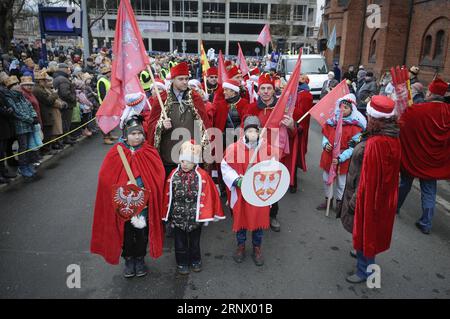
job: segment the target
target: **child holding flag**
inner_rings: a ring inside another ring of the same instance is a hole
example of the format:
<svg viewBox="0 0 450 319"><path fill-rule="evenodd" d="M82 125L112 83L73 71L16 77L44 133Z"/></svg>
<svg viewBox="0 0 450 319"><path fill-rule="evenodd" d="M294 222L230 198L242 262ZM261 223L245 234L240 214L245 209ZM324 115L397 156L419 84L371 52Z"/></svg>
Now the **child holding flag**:
<svg viewBox="0 0 450 319"><path fill-rule="evenodd" d="M334 118L328 120L322 131L323 135L322 146L323 150L320 162L320 166L323 170L323 176L325 196L325 200L315 209L324 211L327 207L328 196L332 196L330 186L334 181L329 182L331 169L337 168L336 177L337 181L336 186L336 211L339 211L345 186L346 178L350 159L352 155L353 149L349 144L352 140L357 140L362 132L366 127L367 122L362 114L356 108L356 97L352 94L348 94L337 101ZM334 139L340 132L341 136L338 150L333 151L334 145L338 142ZM340 113L342 109L342 121L339 121ZM330 206L332 207L333 203L332 197Z"/></svg>

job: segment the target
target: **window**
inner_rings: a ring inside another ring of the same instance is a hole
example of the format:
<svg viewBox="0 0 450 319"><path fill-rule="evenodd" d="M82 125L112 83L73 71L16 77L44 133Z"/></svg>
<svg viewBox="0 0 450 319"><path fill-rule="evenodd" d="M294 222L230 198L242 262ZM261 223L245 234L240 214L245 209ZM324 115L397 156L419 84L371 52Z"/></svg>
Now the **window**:
<svg viewBox="0 0 450 319"><path fill-rule="evenodd" d="M422 40L422 47L421 54L420 65L425 66L436 68L443 68L448 45L448 39L449 19L445 17L440 17L432 22L427 29L424 34Z"/></svg>
<svg viewBox="0 0 450 319"><path fill-rule="evenodd" d="M371 63L376 63L377 44L378 37L379 33L379 29L377 29L372 36L370 44L369 51L368 62Z"/></svg>

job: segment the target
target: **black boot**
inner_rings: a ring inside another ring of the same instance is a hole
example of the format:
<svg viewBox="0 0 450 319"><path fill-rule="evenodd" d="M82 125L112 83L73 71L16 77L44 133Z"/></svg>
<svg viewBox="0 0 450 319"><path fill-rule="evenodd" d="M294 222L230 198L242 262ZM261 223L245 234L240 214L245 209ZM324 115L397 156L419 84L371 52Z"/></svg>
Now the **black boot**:
<svg viewBox="0 0 450 319"><path fill-rule="evenodd" d="M145 264L144 256L140 257L136 257L135 260L135 264L136 276L138 277L142 277L146 275L147 275L147 268Z"/></svg>
<svg viewBox="0 0 450 319"><path fill-rule="evenodd" d="M135 266L135 258L133 257L125 257L125 268L123 274L124 277L127 278L131 278L135 276L136 275Z"/></svg>

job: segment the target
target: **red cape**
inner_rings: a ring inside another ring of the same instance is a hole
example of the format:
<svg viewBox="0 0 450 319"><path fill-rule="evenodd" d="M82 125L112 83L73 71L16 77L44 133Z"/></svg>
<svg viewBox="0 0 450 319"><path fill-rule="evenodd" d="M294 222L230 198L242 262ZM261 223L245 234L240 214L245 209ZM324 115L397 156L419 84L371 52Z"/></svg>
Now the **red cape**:
<svg viewBox="0 0 450 319"><path fill-rule="evenodd" d="M389 249L390 245L397 205L398 197L398 187L401 153L400 139L386 136L374 136L367 140L358 189L355 211L353 234L353 244L355 249L363 252L364 256L369 257L373 257L377 254Z"/></svg>
<svg viewBox="0 0 450 319"><path fill-rule="evenodd" d="M270 206L262 207L257 207L247 203L243 196L239 187L236 187L237 197L237 201L232 209L233 213L233 231L236 232L245 229L251 231L259 229L265 229L269 228L270 222L269 216L270 210ZM249 150L245 145L241 138L239 141L230 145L226 150L224 158L228 165L240 175L245 175L248 165L253 154L254 150ZM261 147L254 164L270 159L271 149L264 143ZM227 188L228 201L231 202L230 190Z"/></svg>
<svg viewBox="0 0 450 319"><path fill-rule="evenodd" d="M295 154L297 155L297 159L296 163L299 168L306 172L307 168L306 160L306 156L308 143L310 120L311 116L307 115L298 125L301 129L299 130L298 137L297 151ZM312 94L308 91L303 90L298 94L296 106L294 110L293 117L296 122L313 107L313 98Z"/></svg>
<svg viewBox="0 0 450 319"><path fill-rule="evenodd" d="M402 169L412 176L424 179L450 179L450 104L435 102L430 102L410 106L401 117L399 122L401 130L400 138L402 149Z"/></svg>
<svg viewBox="0 0 450 319"><path fill-rule="evenodd" d="M155 148L144 142L141 148L133 153L123 144L119 143L112 148L107 154L100 169L92 232L91 247L91 252L103 256L106 261L111 264L118 264L122 249L124 233L124 221L117 216L113 209L112 202L112 193L111 189L114 184L127 184L128 178L117 150L117 145L121 145L127 158L135 177L141 177L146 189L150 191L148 216L149 228L149 248L150 254L153 258L157 258L162 255L163 240L164 236L162 221L163 213L161 205L162 205L165 174L164 167L158 153Z"/></svg>

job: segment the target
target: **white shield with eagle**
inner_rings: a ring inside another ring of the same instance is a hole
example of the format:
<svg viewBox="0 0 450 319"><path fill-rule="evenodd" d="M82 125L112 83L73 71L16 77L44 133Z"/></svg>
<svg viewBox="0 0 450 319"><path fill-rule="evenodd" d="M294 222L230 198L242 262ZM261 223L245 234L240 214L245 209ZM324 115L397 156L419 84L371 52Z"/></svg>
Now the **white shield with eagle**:
<svg viewBox="0 0 450 319"><path fill-rule="evenodd" d="M271 205L277 202L282 198L289 188L290 176L288 169L280 162L273 160L268 160L256 164L249 169L244 176L241 189L244 199L253 206L262 207Z"/></svg>

